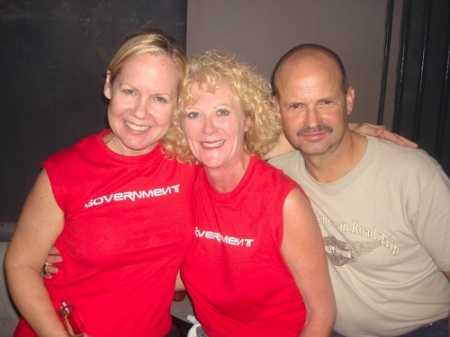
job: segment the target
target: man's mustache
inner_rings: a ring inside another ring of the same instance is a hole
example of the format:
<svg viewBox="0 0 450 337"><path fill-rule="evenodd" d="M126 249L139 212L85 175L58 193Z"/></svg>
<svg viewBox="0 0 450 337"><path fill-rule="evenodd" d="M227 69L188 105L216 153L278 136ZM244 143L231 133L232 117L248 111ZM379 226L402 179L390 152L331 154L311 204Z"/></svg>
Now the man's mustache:
<svg viewBox="0 0 450 337"><path fill-rule="evenodd" d="M301 136L305 134L319 132L325 131L331 133L333 132L333 128L331 126L327 125L319 125L313 128L307 127L302 128L296 133L297 137Z"/></svg>

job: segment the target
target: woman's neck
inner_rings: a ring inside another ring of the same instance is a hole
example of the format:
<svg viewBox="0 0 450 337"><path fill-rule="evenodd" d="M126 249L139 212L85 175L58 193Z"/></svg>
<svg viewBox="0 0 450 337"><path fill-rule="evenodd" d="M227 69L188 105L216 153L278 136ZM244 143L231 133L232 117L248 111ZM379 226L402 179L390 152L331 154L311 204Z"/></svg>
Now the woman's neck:
<svg viewBox="0 0 450 337"><path fill-rule="evenodd" d="M213 188L217 191L221 193L226 193L230 192L235 189L242 179L248 167L251 155L246 152L242 157L231 164L223 167L217 168L211 168L205 167L206 176L208 181Z"/></svg>

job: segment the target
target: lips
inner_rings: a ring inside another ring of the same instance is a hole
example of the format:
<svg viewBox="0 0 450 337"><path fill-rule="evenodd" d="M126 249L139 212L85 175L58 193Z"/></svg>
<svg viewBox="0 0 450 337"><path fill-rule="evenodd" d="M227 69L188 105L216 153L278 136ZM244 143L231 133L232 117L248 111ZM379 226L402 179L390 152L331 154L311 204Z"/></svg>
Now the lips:
<svg viewBox="0 0 450 337"><path fill-rule="evenodd" d="M141 126L133 124L129 122L125 121L126 126L135 131L145 131L149 129L151 127L147 126Z"/></svg>
<svg viewBox="0 0 450 337"><path fill-rule="evenodd" d="M314 132L310 133L304 133L300 136L310 141L314 141L321 140L324 136L327 133L325 132Z"/></svg>
<svg viewBox="0 0 450 337"><path fill-rule="evenodd" d="M206 148L216 148L221 146L224 142L224 140L219 140L221 141L213 142L201 142L201 145Z"/></svg>

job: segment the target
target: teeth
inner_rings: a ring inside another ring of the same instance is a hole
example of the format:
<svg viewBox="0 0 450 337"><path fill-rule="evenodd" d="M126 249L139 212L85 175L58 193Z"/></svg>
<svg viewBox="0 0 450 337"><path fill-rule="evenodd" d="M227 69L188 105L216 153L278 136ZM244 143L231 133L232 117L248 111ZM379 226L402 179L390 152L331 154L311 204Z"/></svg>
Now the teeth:
<svg viewBox="0 0 450 337"><path fill-rule="evenodd" d="M125 122L126 125L133 130L138 131L144 131L148 129L150 128L147 126L139 126L134 124L128 123L130 122Z"/></svg>
<svg viewBox="0 0 450 337"><path fill-rule="evenodd" d="M220 140L222 141L213 142L215 143L210 143L202 142L202 146L206 147L207 148L214 148L219 146L223 144L224 140Z"/></svg>

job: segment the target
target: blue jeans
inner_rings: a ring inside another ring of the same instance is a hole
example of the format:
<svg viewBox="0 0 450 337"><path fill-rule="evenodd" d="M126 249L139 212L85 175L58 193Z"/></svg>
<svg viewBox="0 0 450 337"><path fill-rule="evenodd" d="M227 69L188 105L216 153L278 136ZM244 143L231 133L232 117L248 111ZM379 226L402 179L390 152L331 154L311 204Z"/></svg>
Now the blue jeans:
<svg viewBox="0 0 450 337"><path fill-rule="evenodd" d="M428 324L409 333L397 337L447 337L448 329L448 317L430 324ZM332 337L346 337L334 331L333 331Z"/></svg>

